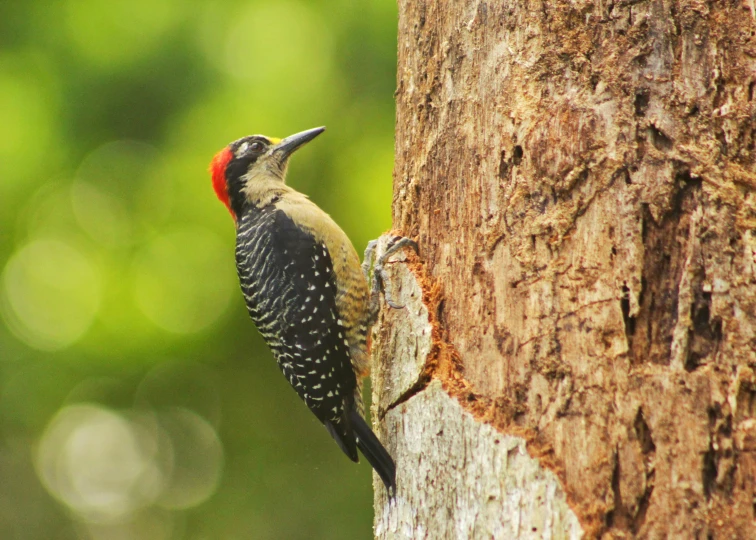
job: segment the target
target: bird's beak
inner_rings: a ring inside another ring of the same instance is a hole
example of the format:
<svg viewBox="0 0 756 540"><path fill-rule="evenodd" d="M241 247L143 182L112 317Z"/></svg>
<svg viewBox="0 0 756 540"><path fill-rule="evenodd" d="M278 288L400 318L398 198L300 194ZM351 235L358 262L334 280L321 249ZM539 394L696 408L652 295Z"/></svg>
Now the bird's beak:
<svg viewBox="0 0 756 540"><path fill-rule="evenodd" d="M275 145L271 150L271 154L276 156L281 164L285 163L293 152L325 131L325 127L318 127L291 135L285 138Z"/></svg>

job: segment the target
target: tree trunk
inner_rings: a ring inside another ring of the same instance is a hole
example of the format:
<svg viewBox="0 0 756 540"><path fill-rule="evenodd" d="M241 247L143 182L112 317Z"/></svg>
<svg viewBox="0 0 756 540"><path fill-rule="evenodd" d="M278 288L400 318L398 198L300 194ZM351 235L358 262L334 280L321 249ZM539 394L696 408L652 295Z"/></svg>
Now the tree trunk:
<svg viewBox="0 0 756 540"><path fill-rule="evenodd" d="M394 231L418 240L420 257L408 251L392 258L387 289L404 309L384 308L374 334L374 417L398 467L396 499L390 503L379 485L376 498L375 533L380 538L520 538L605 537L756 538L756 89L756 7L753 0L716 2L703 0L493 2L400 0L394 217Z"/></svg>

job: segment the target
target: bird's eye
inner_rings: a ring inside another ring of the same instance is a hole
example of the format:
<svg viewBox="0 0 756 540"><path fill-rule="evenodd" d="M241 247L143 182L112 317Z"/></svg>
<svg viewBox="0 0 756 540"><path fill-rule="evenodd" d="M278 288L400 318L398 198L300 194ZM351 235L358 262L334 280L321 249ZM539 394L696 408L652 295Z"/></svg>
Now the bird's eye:
<svg viewBox="0 0 756 540"><path fill-rule="evenodd" d="M262 151L264 146L261 142L256 141L256 142L251 143L250 148L251 152L258 152Z"/></svg>

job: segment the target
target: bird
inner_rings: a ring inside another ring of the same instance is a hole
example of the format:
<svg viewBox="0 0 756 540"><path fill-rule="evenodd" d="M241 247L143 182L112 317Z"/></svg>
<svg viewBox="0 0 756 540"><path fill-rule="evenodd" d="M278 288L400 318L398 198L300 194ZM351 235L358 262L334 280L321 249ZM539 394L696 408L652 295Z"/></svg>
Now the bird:
<svg viewBox="0 0 756 540"><path fill-rule="evenodd" d="M319 126L281 139L260 135L250 135L230 143L212 158L210 172L215 193L231 214L236 227L236 266L242 292L250 316L271 351L283 375L347 456L354 462L359 462L358 448L377 473L391 497L396 490L396 466L392 458L365 420L361 393L362 379L369 374L367 335L370 322L369 287L356 251L346 234L329 215L303 194L286 184L287 169L291 155L326 130Z"/></svg>

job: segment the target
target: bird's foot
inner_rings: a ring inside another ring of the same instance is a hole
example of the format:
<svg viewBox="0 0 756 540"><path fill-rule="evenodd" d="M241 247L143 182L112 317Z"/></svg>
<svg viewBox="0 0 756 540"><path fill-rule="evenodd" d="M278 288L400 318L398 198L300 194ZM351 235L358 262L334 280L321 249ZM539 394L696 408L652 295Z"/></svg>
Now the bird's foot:
<svg viewBox="0 0 756 540"><path fill-rule="evenodd" d="M402 309L406 306L394 302L390 291L386 287L388 277L385 267L389 257L406 247L411 247L415 253L419 253L418 243L408 237L394 236L387 242L385 250L380 256L376 255L379 245L379 240L373 240L369 242L364 254L362 268L370 287L370 305L369 310L371 323L376 321L380 305L379 300L380 293L383 292L387 304L394 309Z"/></svg>

